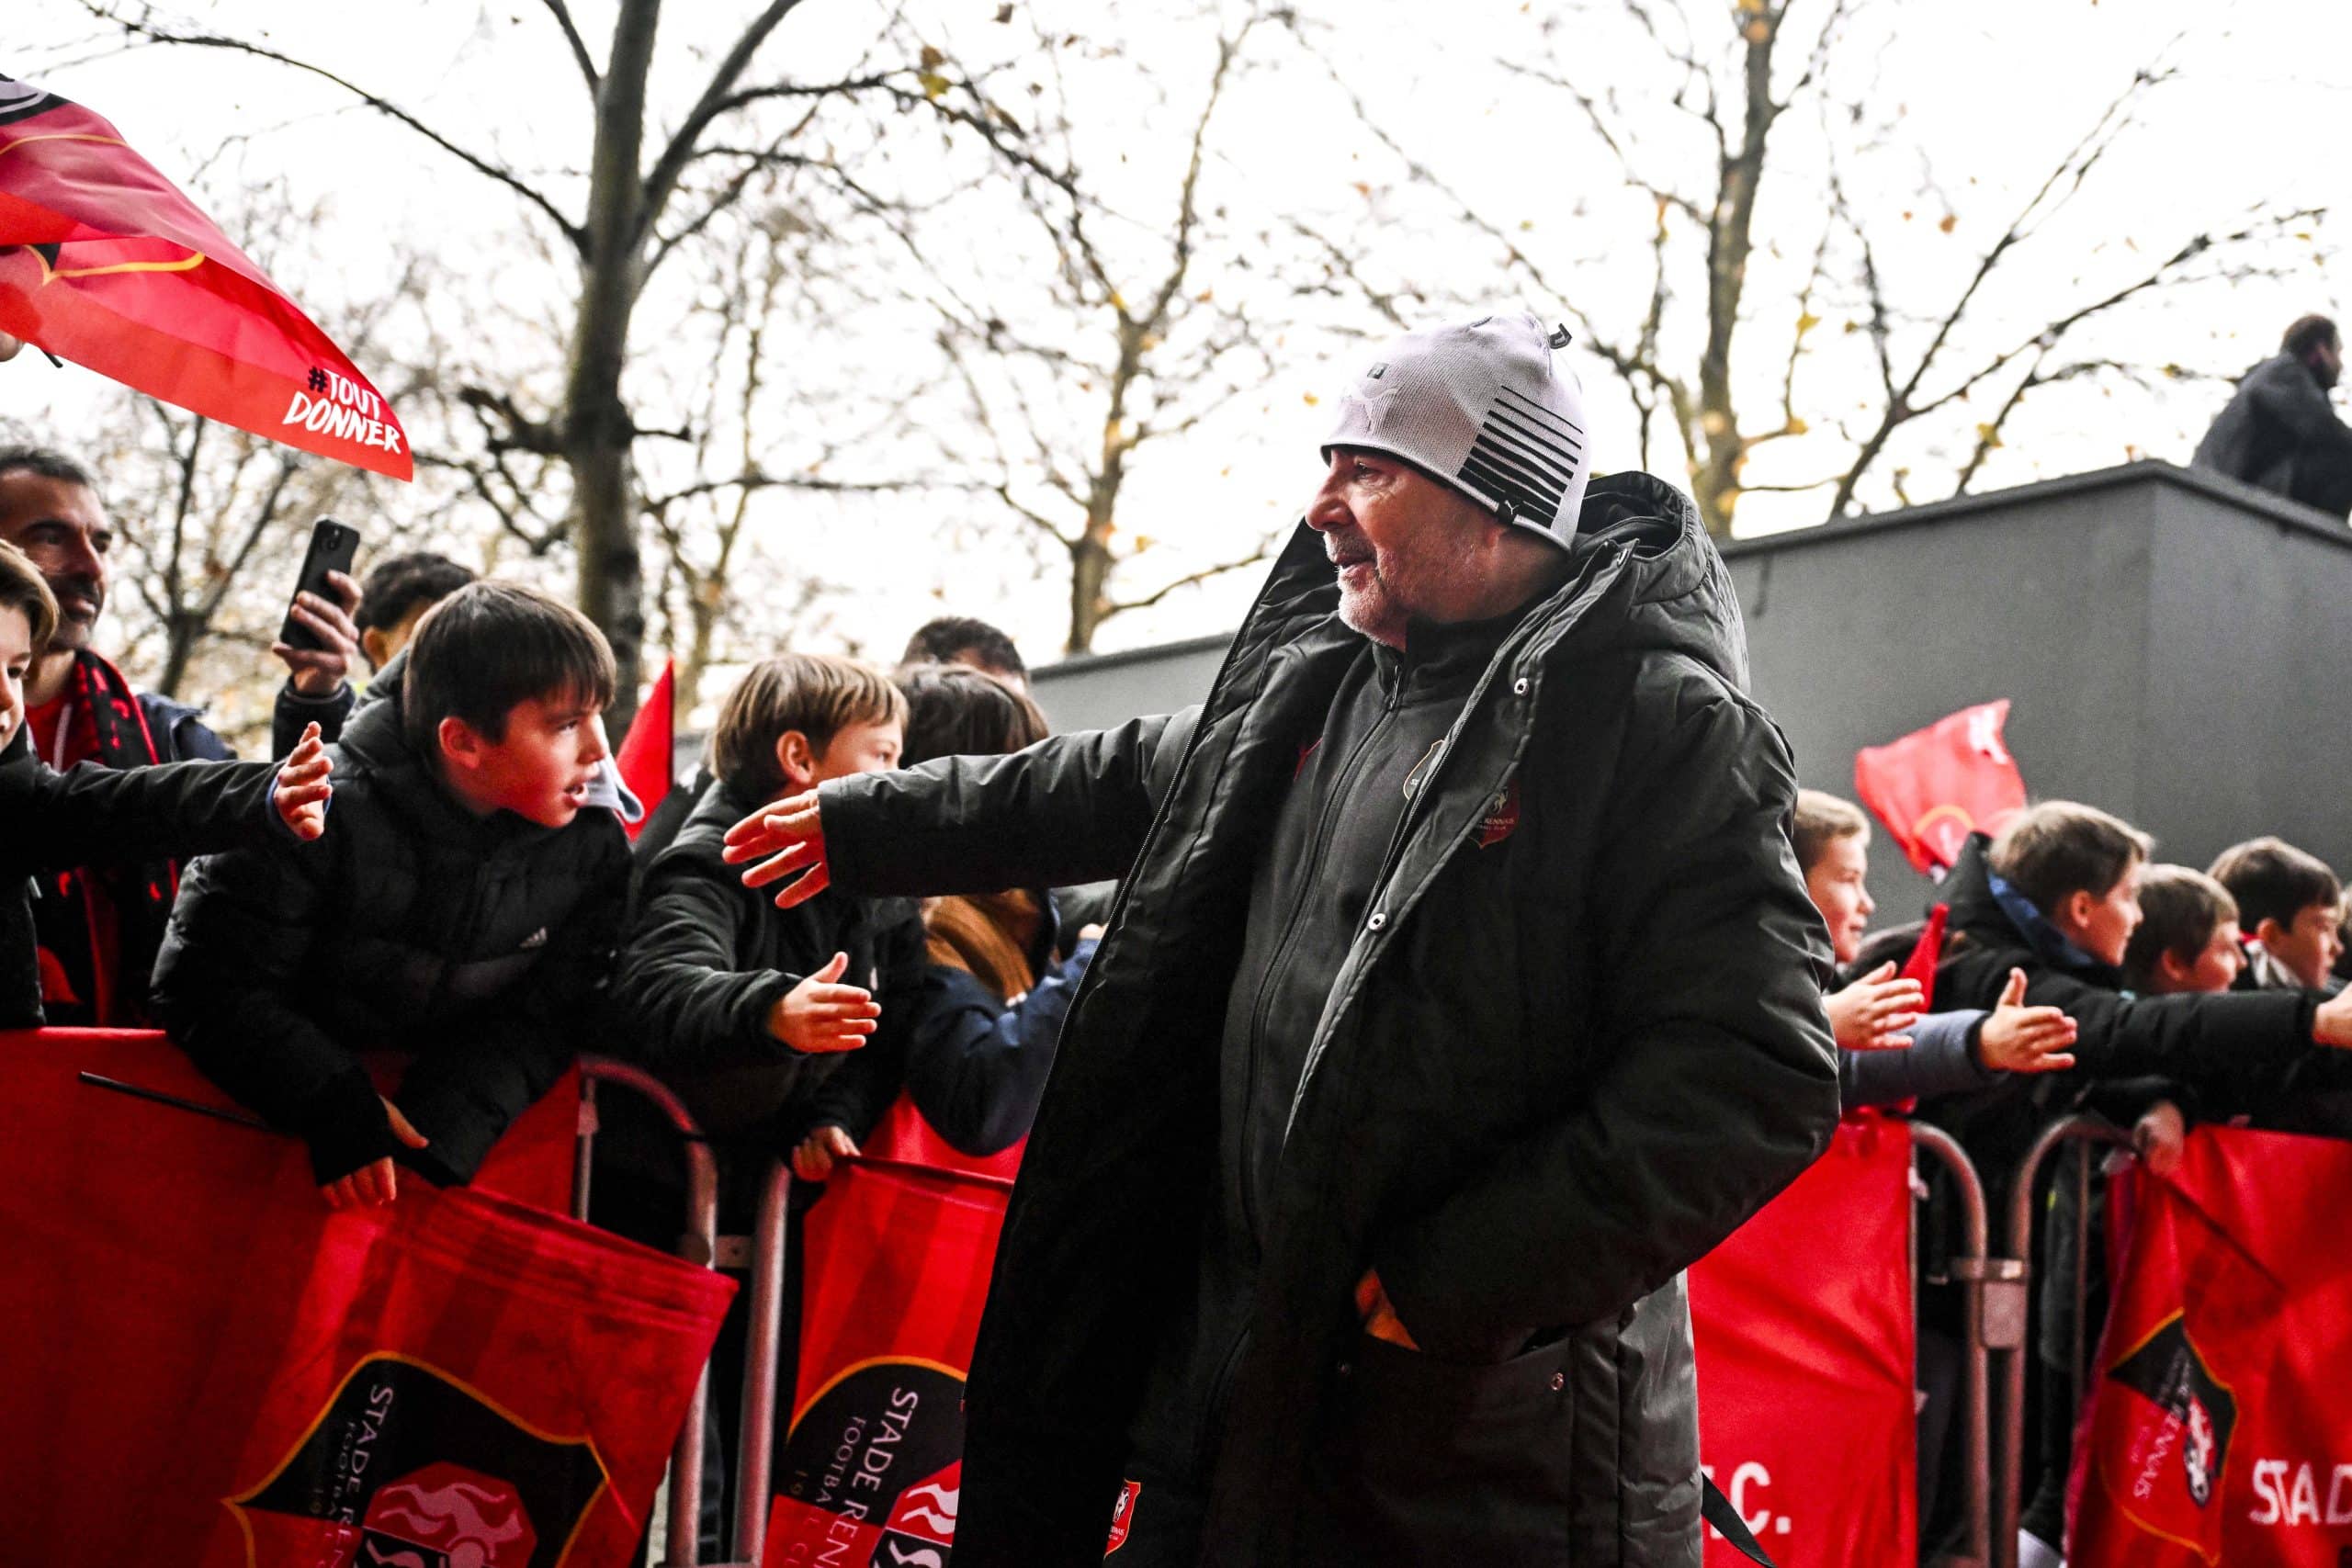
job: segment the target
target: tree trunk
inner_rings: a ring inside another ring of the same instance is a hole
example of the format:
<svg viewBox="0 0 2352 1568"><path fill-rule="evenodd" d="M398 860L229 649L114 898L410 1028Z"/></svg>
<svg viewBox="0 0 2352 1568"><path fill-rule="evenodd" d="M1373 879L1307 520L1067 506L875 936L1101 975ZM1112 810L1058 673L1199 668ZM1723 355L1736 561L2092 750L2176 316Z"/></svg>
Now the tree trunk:
<svg viewBox="0 0 2352 1568"><path fill-rule="evenodd" d="M1090 522L1084 532L1069 546L1071 560L1070 621L1064 653L1077 655L1091 652L1091 641L1107 614L1106 584L1112 566L1108 529Z"/></svg>
<svg viewBox="0 0 2352 1568"><path fill-rule="evenodd" d="M1746 23L1745 92L1740 142L1723 155L1715 207L1711 216L1708 268L1708 332L1701 366L1700 427L1705 452L1694 467L1695 499L1711 535L1728 537L1739 495L1747 444L1740 430L1734 400L1731 357L1752 243L1753 213L1765 168L1768 138L1778 111L1771 98L1771 62L1781 13L1759 7Z"/></svg>
<svg viewBox="0 0 2352 1568"><path fill-rule="evenodd" d="M195 652L209 629L209 621L201 615L175 609L167 618L165 649L160 671L152 688L156 694L176 698Z"/></svg>
<svg viewBox="0 0 2352 1568"><path fill-rule="evenodd" d="M578 314L560 425L561 448L573 481L571 525L577 558L579 605L612 643L616 667L616 700L606 720L616 740L624 734L637 709L645 621L631 448L636 428L620 387L642 258L640 157L644 130L646 85L660 8L659 0L625 0L616 19L612 51L598 96Z"/></svg>

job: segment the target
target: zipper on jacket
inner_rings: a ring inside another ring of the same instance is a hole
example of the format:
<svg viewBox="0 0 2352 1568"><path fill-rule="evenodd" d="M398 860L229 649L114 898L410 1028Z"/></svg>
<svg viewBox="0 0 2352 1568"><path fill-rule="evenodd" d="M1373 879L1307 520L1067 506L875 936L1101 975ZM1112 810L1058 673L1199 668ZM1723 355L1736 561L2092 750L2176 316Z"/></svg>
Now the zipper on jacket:
<svg viewBox="0 0 2352 1568"><path fill-rule="evenodd" d="M1380 713L1335 774L1317 821L1310 852L1274 951L1260 981L1247 1036L1243 1100L1238 1131L1240 1140L1239 1200L1245 1231L1254 1239L1257 1226L1249 1133L1254 1108L1256 1077L1276 980L1291 957L1349 790L1402 706L1404 685L1401 676L1395 689L1385 696Z"/></svg>

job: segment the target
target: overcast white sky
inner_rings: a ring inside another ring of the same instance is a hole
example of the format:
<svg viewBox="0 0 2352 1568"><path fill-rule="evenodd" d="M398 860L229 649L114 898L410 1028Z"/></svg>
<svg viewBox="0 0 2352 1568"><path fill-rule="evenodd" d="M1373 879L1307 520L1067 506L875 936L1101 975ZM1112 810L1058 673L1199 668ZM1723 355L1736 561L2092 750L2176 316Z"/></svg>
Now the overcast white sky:
<svg viewBox="0 0 2352 1568"><path fill-rule="evenodd" d="M1875 72L1874 105L1894 107L1924 168L1879 169L1879 241L1928 305L1965 271L2024 194L2131 73L2174 39L2180 71L2078 206L1989 304L1994 320L2030 323L2046 301L2165 249L2199 222L2265 201L2352 209L2352 5L2275 3L2221 7L2193 0L1881 0L1858 21L1845 70ZM305 256L289 286L364 299L401 236L436 235L444 258L510 256L513 199L323 85L208 51L112 52L84 9L70 0L12 0L6 73L36 79L105 113L166 173L187 177L229 138L243 137L209 178L283 177L298 190L332 197L321 232L253 238L250 247ZM1612 164L1550 96L1526 88L1496 62L1535 59L1540 5L1355 0L1329 38L1340 71L1417 153L1586 291L1578 302L1606 317L1647 288L1644 201L1619 194ZM255 39L343 72L560 186L582 156L581 91L536 0L430 0L363 7L288 0L183 0L160 13ZM1342 379L1358 350L1305 338L1281 379L1224 423L1138 471L1127 525L1210 558L1294 513L1312 485L1328 405L1306 399ZM1309 67L1291 58L1249 79L1212 172L1225 199L1279 214L1409 199L1383 188L1355 198L1355 179L1385 186L1392 165ZM2285 320L2304 310L2343 310L2343 274L2317 253L2349 231L2342 220L2315 228L2311 262L2287 284L2205 288L2085 343L2116 357L2232 374L2269 352ZM2186 381L2145 396L2062 391L2018 428L1979 489L2151 455L2182 461L2226 389ZM885 509L824 533L828 579L846 585L834 616L882 652L931 607L941 570L909 571L936 518ZM1014 560L994 572L954 567L946 584L961 607L1003 618L1035 660L1057 646L1065 587ZM1613 6L1559 10L1555 47L1584 83L1622 85L1637 115L1668 114ZM869 0L809 0L781 28L759 73L820 77L868 45L877 12ZM676 102L705 68L694 51L731 36L748 0L674 0L666 13L656 102ZM1255 581L1246 574L1111 626L1103 649L1220 630L1235 622ZM6 378L5 412L70 433L94 394L82 372L19 363ZM1426 234L1400 220L1392 268L1434 281L1455 270L1483 276L1488 247L1468 232ZM1207 34L1144 18L1124 27L1126 55L1193 71ZM1631 411L1588 360L1603 468L1633 466ZM945 0L932 9L942 40L976 52L989 46L995 0ZM1760 258L1750 301L1760 320L1792 315L1804 257ZM1820 499L1756 496L1741 513L1744 530L1815 521ZM1825 457L1797 440L1758 460L1750 479L1811 479ZM1097 27L1095 9L1062 0L1020 0L1057 29ZM1703 148L1661 134L1655 166L1703 174ZM1863 397L1850 365L1808 393L1827 407ZM1818 190L1770 191L1793 237ZM1139 205L1161 189L1145 141L1134 166ZM609 12L587 0L575 8L594 41ZM802 536L782 512L764 530L775 542ZM1172 147L1182 113L1155 111Z"/></svg>

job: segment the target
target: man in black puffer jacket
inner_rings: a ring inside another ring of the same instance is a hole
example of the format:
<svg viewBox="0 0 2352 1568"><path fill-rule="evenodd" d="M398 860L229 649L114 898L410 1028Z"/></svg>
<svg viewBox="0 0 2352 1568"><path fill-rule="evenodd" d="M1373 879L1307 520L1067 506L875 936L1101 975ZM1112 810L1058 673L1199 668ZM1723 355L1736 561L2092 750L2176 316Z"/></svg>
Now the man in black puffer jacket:
<svg viewBox="0 0 2352 1568"><path fill-rule="evenodd" d="M1116 1506L1122 1564L1453 1563L1696 1568L1702 1553L1697 1397L1682 1273L1816 1156L1839 1114L1835 1055L1822 1001L1829 949L1788 840L1796 785L1785 742L1747 694L1744 632L1727 573L1686 497L1643 474L1588 481L1581 401L1536 320L1521 314L1403 337L1344 399L1322 488L1246 620L1203 709L826 787L739 824L729 854L778 856L753 874L870 893L965 893L1127 877L1071 1012L1009 1212L969 1381L958 1568L1098 1563Z"/></svg>
<svg viewBox="0 0 2352 1568"><path fill-rule="evenodd" d="M395 1159L444 1184L469 1181L498 1135L589 1045L626 911L628 846L614 814L588 803L606 748L595 717L612 697L613 660L601 635L576 611L515 584L473 583L435 608L410 650L383 671L336 747L332 830L317 844L229 853L195 863L186 877L155 974L155 1008L175 1040L230 1094L309 1141L314 1171L333 1201L389 1200ZM414 1054L395 1101L380 1100L354 1053L373 1048Z"/></svg>

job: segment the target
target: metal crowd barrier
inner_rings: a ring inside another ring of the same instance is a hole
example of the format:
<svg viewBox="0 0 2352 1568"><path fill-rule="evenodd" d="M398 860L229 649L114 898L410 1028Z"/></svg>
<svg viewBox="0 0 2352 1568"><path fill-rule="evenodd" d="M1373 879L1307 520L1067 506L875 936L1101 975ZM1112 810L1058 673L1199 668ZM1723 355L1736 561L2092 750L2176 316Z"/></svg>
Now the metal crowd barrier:
<svg viewBox="0 0 2352 1568"><path fill-rule="evenodd" d="M585 1056L581 1059L581 1102L573 1190L573 1217L585 1223L589 1210L594 1138L598 1129L596 1097L600 1084L617 1085L641 1096L660 1109L681 1135L688 1169L688 1198L684 1224L675 1250L680 1258L706 1269L714 1266L717 1241L718 1179L715 1159L682 1100L650 1074L634 1066L605 1057ZM664 1562L667 1568L697 1568L700 1498L705 1461L705 1431L709 1395L709 1378L707 1365L688 1406L670 1466Z"/></svg>
<svg viewBox="0 0 2352 1568"><path fill-rule="evenodd" d="M2085 1320L2086 1253L2095 1239L2088 1212L2090 1152L2093 1145L2131 1150L2132 1134L2098 1117L2073 1113L2046 1127L2021 1161L2011 1185L2007 1234L2008 1258L1996 1260L2006 1272L2005 1283L2013 1293L2017 1331L1991 1347L2007 1355L1998 1478L1995 1568L2017 1568L2029 1415L2026 1405L2028 1340L2026 1319L2036 1213L2034 1191L2042 1167L2052 1153L2069 1142L2080 1146L2075 1169L2078 1224L2075 1243L2074 1338L2068 1366L2078 1404L2088 1382L2088 1348L2095 1344Z"/></svg>
<svg viewBox="0 0 2352 1568"><path fill-rule="evenodd" d="M2025 1325L2024 1292L2021 1269L2012 1278L2010 1260L1990 1258L1987 1204L1981 1181L1971 1160L1950 1133L1916 1120L1909 1124L1915 1150L1931 1156L1951 1172L1961 1198L1966 1253L1951 1260L1952 1274L1963 1283L1965 1379L1964 1427L1967 1538L1967 1555L1939 1559L1939 1568L1986 1568L1992 1561L1990 1352L2014 1334L2021 1346Z"/></svg>
<svg viewBox="0 0 2352 1568"><path fill-rule="evenodd" d="M2086 1145L2076 1174L2080 1194L2088 1192L2088 1145L2129 1147L2129 1136L2097 1118L2076 1115L2057 1121L2039 1138L2019 1168L2007 1218L2008 1257L1991 1255L1988 1208L1981 1179L1957 1139L1928 1122L1910 1122L1914 1149L1947 1168L1961 1198L1964 1252L1951 1260L1952 1275L1963 1284L1966 1556L1941 1558L1938 1568L2015 1568L2027 1422L2024 1398L2035 1182L2049 1154L2067 1142ZM750 1251L750 1309L734 1503L733 1552L728 1568L754 1568L763 1552L773 1472L787 1262L787 1221L792 1181L788 1162L778 1158L764 1176ZM574 1217L587 1218L598 1084L616 1084L652 1100L683 1136L689 1172L688 1213L677 1250L686 1260L710 1268L717 1255L718 1171L710 1151L683 1103L650 1074L607 1058L582 1059L581 1129L575 1176ZM699 1510L709 1383L707 1369L691 1404L672 1461L664 1556L665 1568L698 1568ZM2006 1356L1997 1480L1993 1441L1992 1357ZM2074 1371L2081 1393L2088 1333L2082 1314L2083 1272L2078 1267ZM2091 1226L2084 1224L2077 1246L2089 1246Z"/></svg>

